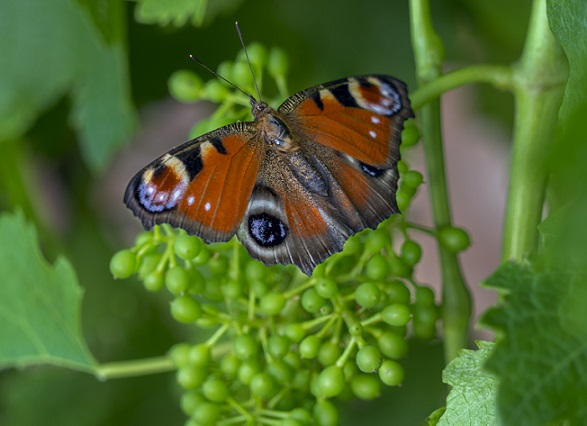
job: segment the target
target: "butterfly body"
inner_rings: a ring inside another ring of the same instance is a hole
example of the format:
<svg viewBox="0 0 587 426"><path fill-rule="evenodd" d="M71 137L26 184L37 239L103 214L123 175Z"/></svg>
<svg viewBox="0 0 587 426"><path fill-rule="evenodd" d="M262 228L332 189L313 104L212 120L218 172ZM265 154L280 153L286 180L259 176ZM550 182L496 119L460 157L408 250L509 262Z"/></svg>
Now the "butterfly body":
<svg viewBox="0 0 587 426"><path fill-rule="evenodd" d="M365 228L374 228L391 214L399 212L395 200L397 185L400 135L404 120L412 115L404 83L391 77L374 75L347 78L311 88L291 96L276 111L265 103L250 98L255 121L228 125L185 143L152 162L132 179L125 193L125 203L148 229L157 223L169 223L201 237L206 242L227 241L236 234L251 255L267 264L294 263L307 275L331 254L341 250L348 237Z"/></svg>

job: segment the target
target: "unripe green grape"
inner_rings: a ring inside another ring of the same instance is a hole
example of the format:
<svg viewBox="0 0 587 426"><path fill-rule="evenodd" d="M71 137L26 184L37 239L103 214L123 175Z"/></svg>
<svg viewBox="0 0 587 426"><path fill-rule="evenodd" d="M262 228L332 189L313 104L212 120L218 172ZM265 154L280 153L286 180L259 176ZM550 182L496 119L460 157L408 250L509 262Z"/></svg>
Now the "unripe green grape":
<svg viewBox="0 0 587 426"><path fill-rule="evenodd" d="M285 299L282 293L273 292L265 294L261 299L259 306L260 310L266 315L271 316L277 315L285 305Z"/></svg>
<svg viewBox="0 0 587 426"><path fill-rule="evenodd" d="M205 98L213 102L220 103L224 101L230 94L230 90L226 87L221 84L217 79L212 79L214 80L210 80L205 84L203 93Z"/></svg>
<svg viewBox="0 0 587 426"><path fill-rule="evenodd" d="M192 390L184 393L181 398L180 403L181 409L186 415L191 416L199 405L206 402L204 397L197 391Z"/></svg>
<svg viewBox="0 0 587 426"><path fill-rule="evenodd" d="M204 343L191 346L189 353L190 362L193 366L202 367L207 366L211 359L211 350L210 346Z"/></svg>
<svg viewBox="0 0 587 426"><path fill-rule="evenodd" d="M291 381L291 386L293 389L306 391L310 385L310 379L311 375L309 370L305 369L294 370L294 375Z"/></svg>
<svg viewBox="0 0 587 426"><path fill-rule="evenodd" d="M264 281L267 277L268 268L260 262L255 260L251 260L246 264L244 273L247 281L251 284L257 281Z"/></svg>
<svg viewBox="0 0 587 426"><path fill-rule="evenodd" d="M404 212L408 210L409 207L412 200L412 195L407 192L401 187L400 187L396 193L395 195L398 208L400 212Z"/></svg>
<svg viewBox="0 0 587 426"><path fill-rule="evenodd" d="M313 409L313 416L314 422L316 426L336 426L340 424L340 418L339 413L335 405L331 402L327 400L319 400L315 405Z"/></svg>
<svg viewBox="0 0 587 426"><path fill-rule="evenodd" d="M263 399L268 399L275 395L278 389L276 384L274 380L271 375L267 373L262 372L254 375L251 380L250 385L250 390L253 395Z"/></svg>
<svg viewBox="0 0 587 426"><path fill-rule="evenodd" d="M197 295L201 294L205 291L206 285L206 280L202 273L197 269L192 268L188 271L190 282L189 294Z"/></svg>
<svg viewBox="0 0 587 426"><path fill-rule="evenodd" d="M289 418L297 420L303 425L307 425L310 424L312 418L311 414L307 409L300 407L293 409L289 414Z"/></svg>
<svg viewBox="0 0 587 426"><path fill-rule="evenodd" d="M177 370L177 380L180 385L181 386L186 389L194 389L200 386L207 377L207 372L205 368L196 367L189 365L188 366L182 367Z"/></svg>
<svg viewBox="0 0 587 426"><path fill-rule="evenodd" d="M241 335L234 338L233 343L233 350L237 357L241 360L249 360L255 358L259 351L259 344L256 340L252 335Z"/></svg>
<svg viewBox="0 0 587 426"><path fill-rule="evenodd" d="M220 361L220 370L224 375L225 378L229 380L233 380L237 377L239 366L240 368L241 363L234 353L230 352L222 357Z"/></svg>
<svg viewBox="0 0 587 426"><path fill-rule="evenodd" d="M294 371L288 366L286 362L281 359L276 358L271 361L267 366L267 371L275 380L278 384L283 385L289 384L293 375Z"/></svg>
<svg viewBox="0 0 587 426"><path fill-rule="evenodd" d="M242 383L246 385L250 385L252 379L255 375L261 371L261 367L260 363L256 360L250 360L242 363L239 368L238 373L238 378Z"/></svg>
<svg viewBox="0 0 587 426"><path fill-rule="evenodd" d="M184 295L175 298L171 303L171 313L174 319L179 322L184 323L189 323L193 322L199 318L202 314L202 310L201 306L199 302L188 295Z"/></svg>
<svg viewBox="0 0 587 426"><path fill-rule="evenodd" d="M328 299L334 297L338 292L338 287L336 283L333 279L327 278L322 278L318 280L315 286L315 291L316 289L317 294L323 298Z"/></svg>
<svg viewBox="0 0 587 426"><path fill-rule="evenodd" d="M300 356L297 352L289 351L283 358L283 359L292 369L297 370L301 368L302 366L302 361Z"/></svg>
<svg viewBox="0 0 587 426"><path fill-rule="evenodd" d="M189 289L190 283L190 278L188 273L183 267L175 266L168 269L165 275L165 284L167 289L171 294L175 295L179 295L185 293Z"/></svg>
<svg viewBox="0 0 587 426"><path fill-rule="evenodd" d="M285 328L285 335L294 343L298 343L306 336L306 332L301 324L297 323L288 324Z"/></svg>
<svg viewBox="0 0 587 426"><path fill-rule="evenodd" d="M213 256L209 261L207 265L210 269L210 272L215 275L226 275L229 265L229 261L226 257L222 256Z"/></svg>
<svg viewBox="0 0 587 426"><path fill-rule="evenodd" d="M362 324L358 321L355 321L349 325L348 329L351 336L362 336L363 332L363 328Z"/></svg>
<svg viewBox="0 0 587 426"><path fill-rule="evenodd" d="M350 382L351 378L356 374L360 371L359 370L356 363L350 362L345 362L345 363L343 367L343 372L345 380L346 383Z"/></svg>
<svg viewBox="0 0 587 426"><path fill-rule="evenodd" d="M379 336L377 340L377 344L379 348L384 355L389 358L396 359L401 359L405 357L408 350L408 346L407 342L404 337L398 334L388 331Z"/></svg>
<svg viewBox="0 0 587 426"><path fill-rule="evenodd" d="M168 355L176 367L183 367L189 365L189 354L191 347L188 343L181 343L175 345L169 350Z"/></svg>
<svg viewBox="0 0 587 426"><path fill-rule="evenodd" d="M437 235L439 241L442 246L443 247L451 252L455 253L463 251L470 246L470 239L468 234L463 228L453 227L448 226L438 230Z"/></svg>
<svg viewBox="0 0 587 426"><path fill-rule="evenodd" d="M383 249L389 247L390 243L390 237L388 233L382 229L374 230L368 233L365 240L365 252L374 254L379 252Z"/></svg>
<svg viewBox="0 0 587 426"><path fill-rule="evenodd" d="M432 288L425 286L417 286L415 294L415 304L425 306L430 306L435 304L435 294Z"/></svg>
<svg viewBox="0 0 587 426"><path fill-rule="evenodd" d="M388 259L383 256L379 254L374 254L367 262L365 266L365 275L369 278L373 280L381 280L387 278L390 272L390 263Z"/></svg>
<svg viewBox="0 0 587 426"><path fill-rule="evenodd" d="M202 246L200 250L194 259L192 260L195 265L203 265L207 264L210 259L211 255L210 249L206 246Z"/></svg>
<svg viewBox="0 0 587 426"><path fill-rule="evenodd" d="M193 237L186 234L181 234L175 239L174 246L174 251L177 256L182 259L186 260L190 260L194 258L199 252L202 245L202 241L196 237Z"/></svg>
<svg viewBox="0 0 587 426"><path fill-rule="evenodd" d="M408 163L404 160L402 159L397 162L397 166L400 177L409 171L409 167Z"/></svg>
<svg viewBox="0 0 587 426"><path fill-rule="evenodd" d="M375 306L380 302L381 298L381 293L377 285L371 282L367 282L360 285L356 288L355 293L355 299L358 304L366 308L371 308Z"/></svg>
<svg viewBox="0 0 587 426"><path fill-rule="evenodd" d="M268 338L267 343L267 348L270 355L277 358L283 358L289 351L291 343L287 337L278 335L273 335Z"/></svg>
<svg viewBox="0 0 587 426"><path fill-rule="evenodd" d="M228 299L231 300L236 300L243 296L243 286L242 282L236 280L230 279L222 285L221 293Z"/></svg>
<svg viewBox="0 0 587 426"><path fill-rule="evenodd" d="M254 86L253 78L248 64L244 61L239 61L234 63L233 70L233 77L236 84L247 89L252 89Z"/></svg>
<svg viewBox="0 0 587 426"><path fill-rule="evenodd" d="M158 265L162 258L161 253L150 253L146 255L141 259L141 263L139 266L139 279L140 277L143 281L147 275L156 270Z"/></svg>
<svg viewBox="0 0 587 426"><path fill-rule="evenodd" d="M319 313L320 309L326 302L326 300L320 296L314 288L309 288L302 294L301 301L302 306L307 312L312 313Z"/></svg>
<svg viewBox="0 0 587 426"><path fill-rule="evenodd" d="M204 294L206 298L213 302L219 302L224 301L224 295L222 291L223 285L223 277L219 276L213 276L205 281L205 287Z"/></svg>
<svg viewBox="0 0 587 426"><path fill-rule="evenodd" d="M267 58L267 49L260 43L256 42L252 42L247 45L247 52L251 63L254 67L259 68L263 67L266 62ZM247 59L244 50L241 49L237 55L237 61L246 62Z"/></svg>
<svg viewBox="0 0 587 426"><path fill-rule="evenodd" d="M351 380L350 386L353 393L357 398L365 400L371 400L376 398L380 395L381 391L380 381L376 375L371 374L371 375L361 373L354 376Z"/></svg>
<svg viewBox="0 0 587 426"><path fill-rule="evenodd" d="M229 81L233 81L235 80L232 74L232 73L234 62L229 60L224 60L218 65L217 70L218 75L222 76L224 78ZM233 87L224 81L225 80L220 79L220 82L227 87Z"/></svg>
<svg viewBox="0 0 587 426"><path fill-rule="evenodd" d="M342 350L339 345L331 341L327 341L322 343L319 350L318 355L318 360L322 366L328 366L334 364L341 354Z"/></svg>
<svg viewBox="0 0 587 426"><path fill-rule="evenodd" d="M209 402L205 402L196 407L192 416L192 417L198 424L203 425L210 425L217 424L217 420L219 419L221 413L221 409L219 405Z"/></svg>
<svg viewBox="0 0 587 426"><path fill-rule="evenodd" d="M357 365L360 370L366 373L370 373L376 371L379 366L381 362L381 352L374 346L370 345L366 345L358 350L355 360Z"/></svg>
<svg viewBox="0 0 587 426"><path fill-rule="evenodd" d="M396 277L405 278L409 278L412 274L412 267L403 262L401 258L394 257L390 259L390 275Z"/></svg>
<svg viewBox="0 0 587 426"><path fill-rule="evenodd" d="M157 292L163 289L165 282L164 273L159 271L155 270L147 274L143 279L143 285L146 290L150 292Z"/></svg>
<svg viewBox="0 0 587 426"><path fill-rule="evenodd" d="M168 81L168 89L171 95L177 100L181 102L193 102L199 99L203 85L202 79L196 74L188 70L178 70L171 75Z"/></svg>
<svg viewBox="0 0 587 426"><path fill-rule="evenodd" d="M135 237L134 244L136 248L138 248L144 245L153 245L155 244L154 240L154 236L152 232L153 231L142 231Z"/></svg>
<svg viewBox="0 0 587 426"><path fill-rule="evenodd" d="M424 340L430 340L436 337L436 322L438 315L437 307L434 305L414 305L414 312L413 329L415 337Z"/></svg>
<svg viewBox="0 0 587 426"><path fill-rule="evenodd" d="M289 66L289 61L288 56L284 50L277 47L273 47L270 52L268 62L267 68L270 75L274 78L278 78L283 77L287 74Z"/></svg>
<svg viewBox="0 0 587 426"><path fill-rule="evenodd" d="M423 177L422 174L417 171L413 170L409 170L401 176L403 184L415 189L420 185L421 185L423 181Z"/></svg>
<svg viewBox="0 0 587 426"><path fill-rule="evenodd" d="M404 128L401 133L401 139L403 147L410 147L415 145L419 140L420 136L418 128L415 123L414 124L411 120L404 123Z"/></svg>
<svg viewBox="0 0 587 426"><path fill-rule="evenodd" d="M315 335L309 335L301 341L298 348L300 355L304 358L308 359L312 359L316 357L320 349L322 341Z"/></svg>
<svg viewBox="0 0 587 426"><path fill-rule="evenodd" d="M421 258L422 252L420 245L416 242L412 240L405 240L401 248L401 258L403 262L410 266L414 266L419 262Z"/></svg>
<svg viewBox="0 0 587 426"><path fill-rule="evenodd" d="M389 303L394 303L403 304L405 305L409 304L411 299L411 295L409 290L403 282L399 280L393 280L388 282L384 284L385 293L387 294Z"/></svg>
<svg viewBox="0 0 587 426"><path fill-rule="evenodd" d="M217 377L212 377L205 381L202 387L202 392L205 397L210 401L215 402L224 402L229 394L229 390L225 382Z"/></svg>
<svg viewBox="0 0 587 426"><path fill-rule="evenodd" d="M398 363L392 360L384 360L381 366L378 371L378 375L383 383L389 386L396 386L400 385L403 381L405 373L403 367Z"/></svg>
<svg viewBox="0 0 587 426"><path fill-rule="evenodd" d="M409 322L410 318L410 311L407 305L400 304L392 304L381 310L382 320L386 323L392 326L404 326Z"/></svg>
<svg viewBox="0 0 587 426"><path fill-rule="evenodd" d="M359 237L350 237L346 242L344 245L343 252L347 256L360 253L363 249L363 245Z"/></svg>
<svg viewBox="0 0 587 426"><path fill-rule="evenodd" d="M341 368L340 368L335 365L332 365L327 367L319 373L318 378L318 389L320 393L323 397L328 398L333 397L337 395L342 391L345 384L344 375Z"/></svg>
<svg viewBox="0 0 587 426"><path fill-rule="evenodd" d="M114 278L119 279L124 279L129 277L135 273L137 269L137 257L135 253L130 250L126 249L118 252L114 254L110 261L110 270Z"/></svg>

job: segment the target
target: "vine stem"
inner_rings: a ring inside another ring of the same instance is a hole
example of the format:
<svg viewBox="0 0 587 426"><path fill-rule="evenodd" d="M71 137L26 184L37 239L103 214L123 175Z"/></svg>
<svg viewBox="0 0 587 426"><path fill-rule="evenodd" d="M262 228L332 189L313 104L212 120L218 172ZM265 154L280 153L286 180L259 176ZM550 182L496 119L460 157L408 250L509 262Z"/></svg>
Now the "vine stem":
<svg viewBox="0 0 587 426"><path fill-rule="evenodd" d="M472 308L471 298L462 274L457 254L448 251L438 244L442 281L443 324L445 361L447 362L457 356L459 350L467 346L469 325ZM451 226L451 219L444 161L440 114L440 100L436 97L420 108L419 117L424 148L433 220L436 229ZM447 78L440 80L442 63L444 58L442 42L434 30L431 20L428 0L410 0L411 33L419 87L442 87L443 82L454 84L460 83L458 79L453 82ZM453 72L452 77L467 74L463 71L459 74ZM428 97L422 95L422 101ZM469 74L468 79L473 78ZM432 86L435 81L436 86Z"/></svg>
<svg viewBox="0 0 587 426"><path fill-rule="evenodd" d="M549 149L553 142L553 135L568 73L564 55L550 31L546 9L546 0L534 0L532 10L528 34L520 60L514 67L514 92L516 104L516 114L514 125L513 144L509 188L505 219L502 256L503 261L513 260L521 262L533 251L537 249L538 239L537 228L542 218L544 200L547 177L544 170L544 165Z"/></svg>
<svg viewBox="0 0 587 426"><path fill-rule="evenodd" d="M174 370L177 368L169 357L156 357L147 359L105 363L96 368L95 374L98 379L102 381L119 378L124 378L169 372Z"/></svg>

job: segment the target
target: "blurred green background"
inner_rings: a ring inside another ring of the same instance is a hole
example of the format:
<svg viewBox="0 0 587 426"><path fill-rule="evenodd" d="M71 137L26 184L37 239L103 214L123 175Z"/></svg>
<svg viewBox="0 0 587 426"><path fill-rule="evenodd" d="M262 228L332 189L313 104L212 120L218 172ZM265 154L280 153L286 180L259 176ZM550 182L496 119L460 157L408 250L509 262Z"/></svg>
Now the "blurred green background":
<svg viewBox="0 0 587 426"><path fill-rule="evenodd" d="M169 317L167 302L161 294L149 295L138 285L114 282L107 267L111 254L126 245L139 228L121 202L127 180L146 162L183 140L169 137L150 157L141 152L140 139L129 149L133 136L152 125L153 116L181 108L168 98L167 80L176 69L190 68L207 80L210 76L187 58L192 53L214 69L222 60L233 59L240 46L233 23L239 20L246 41L282 47L290 54L290 92L353 74L387 73L405 80L411 88L415 88L407 1L390 0L356 1L210 0L201 26L186 25L140 23L134 18L155 5L153 16L165 21L161 12L179 6L182 2L133 2L70 0L23 0L0 2L0 106L0 211L22 210L38 229L43 251L51 262L61 253L72 261L85 292L82 319L85 336L94 355L102 362L159 356L176 342L198 340L189 327L175 324ZM136 425L182 424L185 418L178 406L179 391L173 373L101 383L88 374L41 366L19 371L0 371L0 425L96 425L113 424ZM518 56L525 33L530 1L445 0L432 2L433 18L446 47L447 63L452 67L481 62L511 63ZM398 425L420 424L431 411L443 404L444 392L440 378L443 363L439 344L414 344L407 362L407 379L403 388L389 390L379 401L347 403L342 416L345 424ZM509 126L513 109L510 96L480 88L477 109ZM194 123L202 112L188 109Z"/></svg>

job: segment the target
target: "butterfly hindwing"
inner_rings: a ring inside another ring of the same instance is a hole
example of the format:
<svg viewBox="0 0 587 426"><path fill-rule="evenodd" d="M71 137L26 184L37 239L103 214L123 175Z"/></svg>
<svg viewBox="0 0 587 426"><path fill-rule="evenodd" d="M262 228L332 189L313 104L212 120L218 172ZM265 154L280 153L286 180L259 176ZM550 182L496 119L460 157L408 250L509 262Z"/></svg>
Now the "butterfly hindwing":
<svg viewBox="0 0 587 426"><path fill-rule="evenodd" d="M257 175L263 155L258 151L258 144L252 143L257 133L254 123L236 123L216 130L177 147L153 162L138 173L131 181L127 188L124 199L126 204L143 223L144 227L149 228L156 224L167 223L184 229L190 234L199 236L207 242L226 241L234 235L244 215Z"/></svg>

